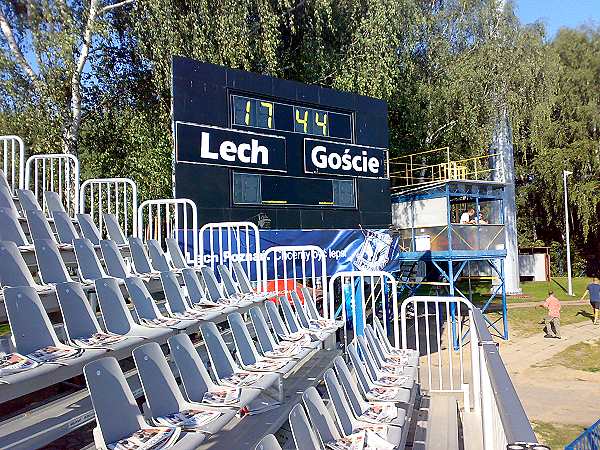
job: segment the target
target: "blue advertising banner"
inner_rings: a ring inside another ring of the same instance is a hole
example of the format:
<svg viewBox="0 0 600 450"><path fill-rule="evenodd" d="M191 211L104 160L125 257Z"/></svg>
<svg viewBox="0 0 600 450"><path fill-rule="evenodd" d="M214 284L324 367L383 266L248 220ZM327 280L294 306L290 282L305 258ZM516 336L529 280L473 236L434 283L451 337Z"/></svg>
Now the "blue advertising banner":
<svg viewBox="0 0 600 450"><path fill-rule="evenodd" d="M323 249L326 254L328 277L340 271L367 270L380 270L390 272L396 272L400 270L400 262L399 255L401 248L397 238L391 236L387 229L372 230L358 229L314 230L260 230L260 237L261 254L273 246L292 246L315 245ZM246 257L245 253L251 254L255 253L254 243L250 242L250 249L244 235L234 236L235 241L240 243L241 251L237 250L231 254L226 244L228 237L223 230L221 240L214 233L212 238L208 232L199 238L204 241L205 255L201 255L204 264L226 264L230 258L242 262ZM211 242L221 245L221 255L210 255ZM268 278L273 275L267 274Z"/></svg>

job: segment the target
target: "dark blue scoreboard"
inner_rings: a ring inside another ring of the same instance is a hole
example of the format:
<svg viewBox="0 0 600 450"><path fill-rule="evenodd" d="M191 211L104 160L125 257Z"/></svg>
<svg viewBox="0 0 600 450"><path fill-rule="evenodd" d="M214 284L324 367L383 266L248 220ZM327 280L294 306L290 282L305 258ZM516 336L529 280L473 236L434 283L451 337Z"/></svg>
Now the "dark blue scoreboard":
<svg viewBox="0 0 600 450"><path fill-rule="evenodd" d="M386 103L373 98L227 68L175 56L172 63L172 105L174 141L174 190L176 198L190 198L197 204L200 223L230 221L257 221L258 217L269 217L272 228L285 229L355 228L359 226L373 228L387 227L391 222L390 186L388 168L388 132Z"/></svg>

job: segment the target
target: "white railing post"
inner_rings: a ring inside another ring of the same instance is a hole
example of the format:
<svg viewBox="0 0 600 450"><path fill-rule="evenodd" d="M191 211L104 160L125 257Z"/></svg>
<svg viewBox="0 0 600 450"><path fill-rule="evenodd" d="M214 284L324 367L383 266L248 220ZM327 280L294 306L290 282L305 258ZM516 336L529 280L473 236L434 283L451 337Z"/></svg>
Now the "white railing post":
<svg viewBox="0 0 600 450"><path fill-rule="evenodd" d="M218 264L225 264L231 271L232 263L238 261L246 266L246 272L251 278L253 266L258 290L263 291L260 236L258 226L251 222L222 222L218 223L208 223L201 227L199 233L199 253L201 265L209 265L215 272Z"/></svg>
<svg viewBox="0 0 600 450"><path fill-rule="evenodd" d="M164 238L176 238L178 242L182 242L184 247L183 252L188 263L193 263L194 266L198 266L198 233L199 235L197 209L196 205L192 200L186 199L160 199L158 200L146 200L138 207L137 228L137 236L145 241L149 239L157 239L162 245ZM190 238L188 233L192 232L191 241L192 251L189 250ZM191 221L188 213L188 209L191 213ZM182 234L182 240L179 236L180 230Z"/></svg>
<svg viewBox="0 0 600 450"><path fill-rule="evenodd" d="M11 189L12 194L16 196L16 189L24 189L25 147L24 141L19 136L11 135L0 136L0 145L3 151L2 164L2 169L6 177L6 181Z"/></svg>
<svg viewBox="0 0 600 450"><path fill-rule="evenodd" d="M263 291L268 291L268 281L275 281L275 290L279 290L279 283L283 282L283 289L286 289L288 281L300 282L303 286L308 287L312 292L313 300L317 300L318 284L321 284L323 300L323 308L322 313L325 318L331 318L328 302L329 298L327 294L327 268L325 252L321 247L311 245L303 246L274 246L266 250L262 256L262 275ZM309 280L311 285L307 286Z"/></svg>
<svg viewBox="0 0 600 450"><path fill-rule="evenodd" d="M138 206L138 198L137 185L132 179L126 178L103 178L101 179L88 179L81 184L79 195L79 212L82 213L88 212L102 233L104 233L103 228L103 213L110 213L115 214L121 225L126 236L137 236Z"/></svg>
<svg viewBox="0 0 600 450"><path fill-rule="evenodd" d="M42 154L30 156L27 160L25 166L25 189L31 189L48 216L49 214L43 193L46 191L52 191L58 194L62 201L66 211L73 219L78 212L80 167L78 158L70 154Z"/></svg>

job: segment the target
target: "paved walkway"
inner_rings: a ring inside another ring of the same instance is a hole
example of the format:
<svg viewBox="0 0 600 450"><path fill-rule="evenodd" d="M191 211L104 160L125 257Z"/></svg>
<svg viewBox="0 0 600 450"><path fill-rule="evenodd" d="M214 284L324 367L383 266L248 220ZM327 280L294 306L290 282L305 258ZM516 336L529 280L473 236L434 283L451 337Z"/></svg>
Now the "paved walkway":
<svg viewBox="0 0 600 450"><path fill-rule="evenodd" d="M508 342L501 342L501 355L507 367L514 385L530 419L552 423L581 425L588 426L600 418L600 372L594 373L570 369L562 366L542 367L534 367L570 346L583 341L600 339L600 326L595 326L590 322L582 322L561 327L562 339L545 339L541 333L527 337L514 337Z"/></svg>

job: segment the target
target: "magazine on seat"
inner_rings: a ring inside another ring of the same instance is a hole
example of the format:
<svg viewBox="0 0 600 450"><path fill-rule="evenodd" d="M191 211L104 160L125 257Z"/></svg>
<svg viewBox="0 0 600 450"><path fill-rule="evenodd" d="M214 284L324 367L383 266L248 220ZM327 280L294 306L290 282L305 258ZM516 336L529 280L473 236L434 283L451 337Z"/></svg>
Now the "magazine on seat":
<svg viewBox="0 0 600 450"><path fill-rule="evenodd" d="M397 417L397 407L393 404L383 404L379 405L371 405L358 419L368 422L377 424L384 423L388 423Z"/></svg>
<svg viewBox="0 0 600 450"><path fill-rule="evenodd" d="M261 374L244 371L238 371L233 375L227 378L221 379L221 383L227 386L235 387L240 386L249 386L253 384L263 376Z"/></svg>
<svg viewBox="0 0 600 450"><path fill-rule="evenodd" d="M222 406L234 404L239 401L240 393L240 389L236 388L222 388L216 390L210 391L205 393L203 397L203 402L208 404L218 406Z"/></svg>
<svg viewBox="0 0 600 450"><path fill-rule="evenodd" d="M18 353L9 353L0 355L0 377L1 377L29 370L36 367L40 364L27 356L22 355Z"/></svg>
<svg viewBox="0 0 600 450"><path fill-rule="evenodd" d="M99 348L109 346L116 343L120 342L126 339L126 337L118 335L105 333L99 332L101 333L95 333L91 336L86 338L81 338L73 339L73 343L79 347L86 348Z"/></svg>
<svg viewBox="0 0 600 450"><path fill-rule="evenodd" d="M297 355L301 350L301 346L298 344L284 341L282 344L286 343L292 345L281 345L277 348L271 351L264 352L264 356L268 358L283 358L288 359L292 357Z"/></svg>
<svg viewBox="0 0 600 450"><path fill-rule="evenodd" d="M399 394L400 388L394 387L375 387L367 393L367 399L370 400L388 401L393 399Z"/></svg>
<svg viewBox="0 0 600 450"><path fill-rule="evenodd" d="M27 355L27 356L33 360L41 363L44 362L51 362L60 360L69 359L77 357L83 353L83 349L65 346L63 347L48 346L37 350Z"/></svg>
<svg viewBox="0 0 600 450"><path fill-rule="evenodd" d="M185 432L191 432L202 431L201 427L216 419L222 415L222 413L216 410L196 409L190 409L188 410L183 410L169 415L156 418L155 422L160 425L170 427L179 427Z"/></svg>
<svg viewBox="0 0 600 450"><path fill-rule="evenodd" d="M159 450L172 447L180 436L181 429L172 427L149 427L136 431L133 435L129 437L107 445L109 450Z"/></svg>
<svg viewBox="0 0 600 450"><path fill-rule="evenodd" d="M270 360L267 359L258 361L251 365L245 367L251 371L272 372L280 369L284 367L288 362L277 360Z"/></svg>
<svg viewBox="0 0 600 450"><path fill-rule="evenodd" d="M181 322L177 319L170 318L164 317L158 317L153 319L142 318L140 321L142 325L150 327L169 327L177 325Z"/></svg>

